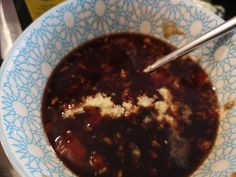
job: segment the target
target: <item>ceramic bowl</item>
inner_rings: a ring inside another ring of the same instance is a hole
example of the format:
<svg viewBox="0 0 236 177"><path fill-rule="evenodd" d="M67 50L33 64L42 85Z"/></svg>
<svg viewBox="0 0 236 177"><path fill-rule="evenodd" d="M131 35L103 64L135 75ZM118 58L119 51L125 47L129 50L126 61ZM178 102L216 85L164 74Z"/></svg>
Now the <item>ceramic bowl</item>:
<svg viewBox="0 0 236 177"><path fill-rule="evenodd" d="M49 144L43 130L40 114L41 100L45 85L52 70L65 55L79 44L104 34L120 32L134 32L143 33L158 37L167 41L179 47L194 39L223 22L223 20L208 11L197 6L186 0L74 0L68 0L44 14L29 27L24 32L18 39L10 51L2 66L0 73L0 108L1 112L0 116L0 134L1 142L6 153L11 162L18 172L24 177L37 176L75 176L63 164L56 156ZM236 96L236 34L231 33L227 36L220 39L202 48L191 54L193 58L199 61L202 66L207 72L212 80L217 92L219 101L222 107L227 103L231 103L232 108L227 110L223 110L221 115L220 126L215 145L209 156L200 167L196 170L192 176L209 177L217 176L222 177L228 177L236 171L236 108L232 106Z"/></svg>

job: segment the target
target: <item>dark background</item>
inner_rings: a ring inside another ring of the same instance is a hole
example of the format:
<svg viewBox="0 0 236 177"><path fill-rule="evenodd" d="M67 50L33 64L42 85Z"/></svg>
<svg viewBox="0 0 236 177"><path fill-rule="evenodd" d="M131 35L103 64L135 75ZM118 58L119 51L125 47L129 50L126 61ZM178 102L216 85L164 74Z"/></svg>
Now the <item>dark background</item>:
<svg viewBox="0 0 236 177"><path fill-rule="evenodd" d="M234 16L236 16L236 0L211 0L212 4L215 4L220 5L224 7L226 11L224 19L226 20Z"/></svg>

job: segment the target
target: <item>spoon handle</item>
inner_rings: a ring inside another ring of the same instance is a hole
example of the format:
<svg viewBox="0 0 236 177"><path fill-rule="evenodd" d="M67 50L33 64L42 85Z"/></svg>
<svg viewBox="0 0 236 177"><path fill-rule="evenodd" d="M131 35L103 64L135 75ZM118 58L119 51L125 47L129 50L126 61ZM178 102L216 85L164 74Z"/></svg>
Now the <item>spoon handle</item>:
<svg viewBox="0 0 236 177"><path fill-rule="evenodd" d="M227 33L233 30L236 26L236 17L233 17L233 18L229 20L210 31L206 33L197 39L182 47L174 51L160 59L159 59L155 62L144 69L144 72L150 72L169 62L178 58L184 55L189 53L194 50L215 39L221 37Z"/></svg>

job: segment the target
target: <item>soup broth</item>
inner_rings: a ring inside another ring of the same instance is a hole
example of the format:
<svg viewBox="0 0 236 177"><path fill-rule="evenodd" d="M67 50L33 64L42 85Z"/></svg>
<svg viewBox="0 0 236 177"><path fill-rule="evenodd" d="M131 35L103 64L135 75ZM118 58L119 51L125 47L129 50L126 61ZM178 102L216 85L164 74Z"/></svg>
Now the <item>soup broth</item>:
<svg viewBox="0 0 236 177"><path fill-rule="evenodd" d="M151 73L144 73L143 69L151 63L174 50L175 48L163 41L146 35L125 33L104 36L85 43L68 54L57 66L48 80L43 97L42 110L42 118L46 134L53 148L58 156L73 172L81 177L187 177L204 161L212 148L216 137L219 119L219 109L216 94L208 76L200 66L188 57L184 57L168 64Z"/></svg>

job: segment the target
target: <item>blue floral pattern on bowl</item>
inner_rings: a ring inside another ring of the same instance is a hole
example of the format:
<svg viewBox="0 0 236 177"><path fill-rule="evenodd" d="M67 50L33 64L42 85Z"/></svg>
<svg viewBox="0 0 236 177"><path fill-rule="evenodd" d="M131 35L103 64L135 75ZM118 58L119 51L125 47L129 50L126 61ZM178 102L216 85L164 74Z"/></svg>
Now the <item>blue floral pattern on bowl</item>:
<svg viewBox="0 0 236 177"><path fill-rule="evenodd" d="M30 26L19 38L11 50L7 58L4 62L0 73L1 75L0 81L1 85L0 92L1 100L0 104L1 116L0 122L1 126L0 133L1 142L11 162L22 176L74 176L62 163L56 156L54 152L50 147L43 130L40 117L41 97L47 80L51 72L58 62L72 49L85 41L104 34L120 32L136 32L143 33L158 37L168 41L177 46L183 45L224 21L206 10L200 8L186 0L151 0L147 1L143 0L70 0L56 7L45 14ZM195 60L200 60L201 65L207 71L211 78L218 94L219 101L221 106L230 101L234 101L236 96L236 34L231 34L223 38L202 48L191 54ZM234 107L227 111L222 111L221 122L215 146L207 159L193 175L195 177L199 176L210 177L227 177L236 171L236 108ZM182 32L171 36L168 39L164 38L163 26L170 22Z"/></svg>

